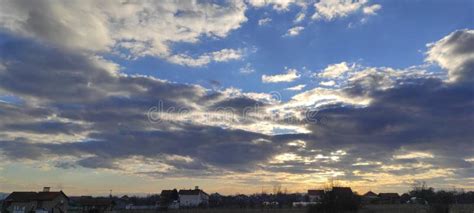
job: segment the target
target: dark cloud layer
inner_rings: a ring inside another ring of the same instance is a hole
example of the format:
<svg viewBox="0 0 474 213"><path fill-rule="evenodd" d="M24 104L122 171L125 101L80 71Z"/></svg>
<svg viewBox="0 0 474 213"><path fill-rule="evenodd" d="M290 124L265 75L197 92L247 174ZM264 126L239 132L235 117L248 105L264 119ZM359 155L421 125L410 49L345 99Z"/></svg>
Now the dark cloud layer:
<svg viewBox="0 0 474 213"><path fill-rule="evenodd" d="M169 173L160 169L139 173L148 175L175 176L178 171L184 174L214 174L226 171L249 172L260 169L272 172L283 172L301 174L337 170L344 171L344 179L363 180L365 172L386 172L396 175L421 173L438 168L451 169L461 178L472 177L473 164L465 159L474 158L474 133L471 129L474 124L473 49L474 33L464 30L455 32L431 46L429 60L439 64L456 77L448 82L432 78L405 79L410 84L398 84L389 88L380 88L377 76L365 79L363 83L354 81L341 91L349 96L371 98L371 103L365 107L338 105L324 108L316 115L325 118L323 122L309 122L304 125L312 133L272 135L230 128L172 120L150 123L146 114L148 109L160 101L164 108L184 108L198 112L200 106L206 109L222 107L241 111L246 107L260 106L269 107L260 101L247 97L233 97L220 92L210 92L199 86L178 84L143 76L122 75L113 64L101 58L83 52L43 45L20 39L8 39L0 44L0 91L17 96L25 102L20 104L0 103L0 149L5 156L20 161L24 159L41 160L49 156L74 157L74 161L57 163L58 168L73 169L79 166L96 169L103 168L121 170L120 162L137 156L174 167ZM284 153L292 153L300 157L314 160L288 159L283 162L272 162L273 157ZM432 157L396 157L411 152L431 153ZM64 134L61 141L36 136ZM405 164L406 169L382 169L383 166ZM297 147L287 144L296 140L305 141L305 147ZM457 66L446 66L443 61L455 59ZM409 167L420 163L430 166L417 168ZM363 174L353 174L357 170ZM367 162L380 162L373 165Z"/></svg>

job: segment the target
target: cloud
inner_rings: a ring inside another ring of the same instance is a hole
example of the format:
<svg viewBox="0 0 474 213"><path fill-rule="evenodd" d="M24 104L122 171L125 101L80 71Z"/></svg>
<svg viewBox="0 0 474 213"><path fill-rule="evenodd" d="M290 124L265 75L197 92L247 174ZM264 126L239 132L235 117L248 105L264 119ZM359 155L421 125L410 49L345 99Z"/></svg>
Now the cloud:
<svg viewBox="0 0 474 213"><path fill-rule="evenodd" d="M303 6L307 3L305 1L297 0L248 0L249 5L253 6L258 8L268 6L272 6L273 9L280 11L284 11L288 10L290 5L295 4L300 5L298 6Z"/></svg>
<svg viewBox="0 0 474 213"><path fill-rule="evenodd" d="M336 82L332 80L330 81L324 81L320 82L320 85L325 86L332 86L336 85Z"/></svg>
<svg viewBox="0 0 474 213"><path fill-rule="evenodd" d="M225 167L231 170L249 169L278 151L276 144L268 143L259 144L259 140L268 138L273 127L271 120L264 125L256 124L258 118L241 119L241 114L236 113L237 120L218 118L222 113L214 109L222 108L238 112L247 107L264 106L268 103L273 103L272 97L266 94L244 93L237 91L209 91L199 86L173 83L147 76L121 74L113 63L97 57L64 49L55 48L32 41L7 38L0 48L5 53L1 56L0 61L3 66L0 76L0 91L10 93L24 100L25 104L18 105L7 103L0 103L0 112L3 118L0 124L1 152L15 160L30 159L34 160L54 156L73 157L67 168L78 166L97 169L103 168L129 172L121 163L137 162L135 158L154 159L161 155L173 155L186 156L202 168ZM159 122L151 122L146 112L157 105L166 111ZM191 173L190 168L180 169L188 164L179 163L180 168L173 162L161 162L166 166L170 166L171 170L154 172L172 173L176 170ZM191 141L202 145L202 149L184 150L176 140ZM260 156L251 161L250 157L239 161L244 152L253 155L249 150L257 150ZM223 153L221 149L234 149L236 156L226 159L217 152ZM214 137L216 143L212 144L208 137ZM181 109L187 110L185 114L180 114ZM222 138L211 136L218 133ZM169 120L164 119L167 114L173 116L168 116ZM105 148L113 145L114 149ZM163 139L157 142L156 137ZM30 81L24 77L31 77ZM201 140L196 133L201 135ZM256 133L251 131L267 133Z"/></svg>
<svg viewBox="0 0 474 213"><path fill-rule="evenodd" d="M245 66L240 68L239 71L240 73L245 74L249 74L255 72L255 70L250 63L247 63Z"/></svg>
<svg viewBox="0 0 474 213"><path fill-rule="evenodd" d="M369 15L374 15L378 14L376 12L381 9L381 5L377 4L375 4L373 5L364 7L363 9L363 13Z"/></svg>
<svg viewBox="0 0 474 213"><path fill-rule="evenodd" d="M426 60L437 64L448 71L449 82L463 81L470 82L474 81L474 51L471 50L474 49L474 30L466 30L458 30L446 36L438 41L427 45L429 49L428 51Z"/></svg>
<svg viewBox="0 0 474 213"><path fill-rule="evenodd" d="M284 89L286 90L295 91L299 91L306 87L306 86L305 84L302 84L298 85Z"/></svg>
<svg viewBox="0 0 474 213"><path fill-rule="evenodd" d="M224 62L232 60L237 60L242 58L243 56L243 51L239 49L238 50L232 49L223 49L221 50L204 54L196 58L192 58L192 57L184 54L174 55L171 56L167 58L168 61L176 64L188 66L193 67L198 67L203 66L210 63L211 62Z"/></svg>
<svg viewBox="0 0 474 213"><path fill-rule="evenodd" d="M232 60L236 60L241 58L242 56L241 50L227 49L222 49L222 50L214 52L211 54L214 61L221 62Z"/></svg>
<svg viewBox="0 0 474 213"><path fill-rule="evenodd" d="M298 23L304 20L306 16L305 12L303 11L301 12L300 12L297 14L295 18L294 23Z"/></svg>
<svg viewBox="0 0 474 213"><path fill-rule="evenodd" d="M428 65L413 66L403 69L395 69L388 67L368 67L361 64L344 62L334 64L330 64L323 70L318 73L314 73L312 76L319 79L326 80L320 83L322 86L331 86L344 87L358 85L353 88L359 88L361 92L366 90L360 88L369 88L386 89L394 86L397 84L402 83L408 79L423 78L444 78L445 74L438 72L433 72L426 69Z"/></svg>
<svg viewBox="0 0 474 213"><path fill-rule="evenodd" d="M330 78L336 78L348 71L351 69L347 63L348 62L340 62L342 63L334 64L330 65L326 67L323 71L318 74L319 77Z"/></svg>
<svg viewBox="0 0 474 213"><path fill-rule="evenodd" d="M297 26L290 28L284 36L289 37L291 37L299 35L302 30L304 30L304 27L300 26Z"/></svg>
<svg viewBox="0 0 474 213"><path fill-rule="evenodd" d="M296 69L287 69L287 71L285 74L269 75L262 75L262 82L265 83L272 83L287 82L291 82L299 78L300 78L300 76L297 71Z"/></svg>
<svg viewBox="0 0 474 213"><path fill-rule="evenodd" d="M338 18L343 18L358 12L362 12L367 15L375 15L377 10L381 9L381 5L376 4L368 5L368 0L353 1L349 0L342 0L344 1L336 0L321 0L314 4L315 9L315 13L312 17L313 19L331 21Z"/></svg>
<svg viewBox="0 0 474 213"><path fill-rule="evenodd" d="M259 26L263 26L269 24L272 20L273 19L266 17L268 18L263 18L259 20L258 19L258 24Z"/></svg>
<svg viewBox="0 0 474 213"><path fill-rule="evenodd" d="M201 57L191 63L192 59L181 57L183 53L174 53L169 46L175 43L197 43L201 37L224 38L232 31L239 28L247 19L245 16L246 4L240 1L234 1L223 4L208 3L195 1L159 3L152 1L129 2L101 1L70 1L58 3L46 0L31 2L21 0L19 1L2 1L0 26L8 31L49 44L69 48L95 52L117 52L124 57L131 58L146 56L154 56L191 65L204 63L207 59ZM185 58L179 61L176 57Z"/></svg>
<svg viewBox="0 0 474 213"><path fill-rule="evenodd" d="M446 82L442 75L435 75L424 66L397 69L386 67L347 66L350 69L337 76L331 71L327 78L336 81L338 88L310 88L295 95L287 101L281 100L276 94L246 93L234 88L223 90L209 90L198 85L174 83L148 76L123 74L117 65L92 53L81 51L67 47L59 48L34 39L6 37L0 46L0 91L14 96L23 101L16 103L0 102L0 146L2 162L45 163L65 169L88 168L98 171L105 169L127 174L153 177L204 176L248 183L258 181L269 182L277 180L285 183L310 185L323 183L332 178L349 181L354 185L404 186L404 182L419 178L442 184L463 185L472 175L473 142L472 119L474 115L472 97L474 90L471 83L472 55L474 49L470 43L471 31L459 30L429 46L427 60L439 64L452 80ZM301 78L296 69L287 69L285 74L261 77L264 82L288 82ZM155 105L165 110L154 121L146 114ZM237 112L230 119L209 119L226 114L214 108L227 109ZM243 117L242 112L256 105L262 106ZM447 64L449 58L455 63Z"/></svg>

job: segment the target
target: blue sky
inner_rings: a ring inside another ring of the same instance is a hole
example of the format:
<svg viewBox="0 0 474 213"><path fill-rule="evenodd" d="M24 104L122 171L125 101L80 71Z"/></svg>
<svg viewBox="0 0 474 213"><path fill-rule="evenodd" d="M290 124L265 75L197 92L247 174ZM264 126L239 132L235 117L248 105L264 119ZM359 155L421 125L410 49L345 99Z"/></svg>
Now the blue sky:
<svg viewBox="0 0 474 213"><path fill-rule="evenodd" d="M324 69L327 65L338 63L342 61L356 62L369 66L377 67L386 66L402 69L411 66L424 64L426 45L457 29L473 28L472 13L473 6L465 1L372 1L384 6L375 16L367 17L367 22L361 23L364 15L358 13L331 21L317 21L307 18L298 24L294 23L295 16L303 9L295 5L291 6L285 12L272 10L270 6L262 8L250 8L245 13L248 20L238 29L231 32L229 36L223 39L209 38L203 38L197 43L179 43L172 46L178 52L188 52L196 55L225 48L246 48L248 52L242 59L225 63L213 63L200 67L188 67L174 64L155 57L146 57L135 60L116 60L124 68L124 72L144 74L177 82L199 84L210 87L209 81L214 80L220 82L222 87L236 87L249 92L253 91L262 92L279 91L296 84L304 84L317 85L318 79L301 79L296 82L275 84L261 84L261 74L279 74L283 72L285 67L301 70L305 67L312 72L318 72ZM300 35L293 37L283 37L287 30L295 25L306 27ZM241 74L238 70L248 64L256 71L251 74ZM264 18L273 19L270 23L264 26L259 26L257 21ZM308 16L315 12L313 8L307 9ZM288 97L295 93L286 92Z"/></svg>
<svg viewBox="0 0 474 213"><path fill-rule="evenodd" d="M134 193L155 193L167 188L189 188L199 185L207 191L228 194L258 192L278 184L290 187L293 192L322 187L332 179L363 193L367 190L404 192L413 180L422 180L437 188L457 188L474 189L474 135L470 129L474 122L473 100L474 94L474 2L466 0L442 1L413 0L395 1L360 0L282 1L239 0L227 1L145 1L129 2L107 1L19 1L0 0L0 117L0 191L36 190L46 185L65 190L67 194L108 194L110 189L119 194Z"/></svg>

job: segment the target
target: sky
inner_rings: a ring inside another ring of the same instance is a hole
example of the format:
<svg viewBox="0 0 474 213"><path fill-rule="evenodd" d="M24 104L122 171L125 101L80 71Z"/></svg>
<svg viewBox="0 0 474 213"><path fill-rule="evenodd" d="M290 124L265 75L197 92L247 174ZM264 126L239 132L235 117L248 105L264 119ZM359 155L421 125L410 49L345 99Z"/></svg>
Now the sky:
<svg viewBox="0 0 474 213"><path fill-rule="evenodd" d="M425 181L434 188L474 190L474 24L474 2L467 0L324 0L314 1L284 0L180 1L0 0L0 192L41 190L44 185L71 195L108 195L111 189L114 194L154 194L164 189L200 187L206 191L226 194L270 192L277 184L291 193L327 186L331 182L352 187L357 192L406 192L414 181Z"/></svg>

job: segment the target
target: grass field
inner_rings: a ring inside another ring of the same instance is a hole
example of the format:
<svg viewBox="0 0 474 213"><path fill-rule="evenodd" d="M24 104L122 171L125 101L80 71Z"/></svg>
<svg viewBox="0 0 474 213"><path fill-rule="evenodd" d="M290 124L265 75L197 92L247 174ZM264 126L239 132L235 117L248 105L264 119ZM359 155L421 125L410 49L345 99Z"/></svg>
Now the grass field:
<svg viewBox="0 0 474 213"><path fill-rule="evenodd" d="M191 209L184 210L170 211L169 212L191 213L241 213L239 212L246 213L306 213L306 209L300 208L293 208L289 209L204 209L200 210L196 209L195 210Z"/></svg>
<svg viewBox="0 0 474 213"><path fill-rule="evenodd" d="M273 209L248 209L230 208L228 209L187 209L171 210L165 211L171 213L305 213L308 211L304 208L295 208ZM358 211L358 213L433 213L437 213L436 209L432 207L419 205L368 205ZM449 213L474 213L474 205L451 205ZM162 211L152 210L117 210L109 213L157 213Z"/></svg>
<svg viewBox="0 0 474 213"><path fill-rule="evenodd" d="M304 208L294 208L272 209L247 209L233 208L223 209L218 208L214 209L187 209L169 210L164 212L175 213L242 213L295 213L305 213L308 211ZM144 210L123 210L121 211L115 211L112 213L155 213L160 212L162 211Z"/></svg>

